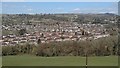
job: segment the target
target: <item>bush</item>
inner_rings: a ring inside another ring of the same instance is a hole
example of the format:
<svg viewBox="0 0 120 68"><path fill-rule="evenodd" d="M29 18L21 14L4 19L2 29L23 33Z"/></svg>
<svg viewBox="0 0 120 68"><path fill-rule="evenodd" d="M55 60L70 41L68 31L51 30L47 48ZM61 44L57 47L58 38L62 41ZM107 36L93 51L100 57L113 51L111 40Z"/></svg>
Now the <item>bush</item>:
<svg viewBox="0 0 120 68"><path fill-rule="evenodd" d="M11 55L26 54L32 54L38 56L47 56L45 57L54 56L85 56L87 54L89 56L105 56L114 55L118 55L119 51L118 53L118 40L117 42L118 37L116 36L110 36L112 37L99 38L101 39L94 40L78 41L71 41L59 42L43 43L37 45L37 46L29 44L29 43L24 44L24 45L8 46L2 46L2 55L4 56Z"/></svg>

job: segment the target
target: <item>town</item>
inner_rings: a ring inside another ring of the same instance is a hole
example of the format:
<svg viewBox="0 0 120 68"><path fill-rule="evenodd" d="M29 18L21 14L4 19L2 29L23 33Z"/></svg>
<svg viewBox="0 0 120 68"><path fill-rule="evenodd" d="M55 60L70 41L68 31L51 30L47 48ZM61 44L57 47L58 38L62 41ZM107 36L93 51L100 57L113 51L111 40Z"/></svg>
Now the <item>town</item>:
<svg viewBox="0 0 120 68"><path fill-rule="evenodd" d="M95 16L97 16L97 14L85 14L81 15L77 14L48 14L44 15L40 14L33 15L17 14L19 15L15 14L17 15L3 15L3 23L2 28L3 32L2 37L1 43L2 41L2 46L8 46L6 45L13 46L18 44L22 44L21 45L25 43L34 44L36 45L42 43L56 42L69 41L76 41L93 40L98 39L103 37L107 37L111 35L110 30L116 31L117 33L117 27L107 28L105 27L109 26L109 24L115 25L117 22L116 18L115 20L115 15L109 14L98 14L98 19L94 19ZM86 20L87 18L87 16L93 16L93 18ZM18 16L19 16L21 20L19 24L19 20L16 19L17 17ZM82 18L79 17L83 16L83 20L81 21ZM109 17L109 18L107 17L108 15ZM9 22L6 21L10 20L9 21ZM25 17L24 19L22 18ZM33 18L28 18L31 17ZM101 19L102 19L102 21L100 20ZM56 16L56 20L55 18ZM114 31L113 33L115 33ZM36 18L37 17L39 18ZM86 21L83 21L84 20ZM87 23L84 23L85 22ZM103 23L104 22L106 23ZM100 17L100 19L99 18Z"/></svg>

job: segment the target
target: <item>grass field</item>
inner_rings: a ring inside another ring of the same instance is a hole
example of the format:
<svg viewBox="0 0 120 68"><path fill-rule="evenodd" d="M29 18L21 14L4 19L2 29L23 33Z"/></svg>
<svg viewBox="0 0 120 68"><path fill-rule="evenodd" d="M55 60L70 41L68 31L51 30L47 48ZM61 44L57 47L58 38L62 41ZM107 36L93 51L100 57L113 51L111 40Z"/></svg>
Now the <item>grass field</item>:
<svg viewBox="0 0 120 68"><path fill-rule="evenodd" d="M2 67L2 57L0 55L0 67Z"/></svg>
<svg viewBox="0 0 120 68"><path fill-rule="evenodd" d="M9 56L3 57L2 61L3 60L2 64L3 63L2 65L5 66L85 66L85 57L75 57L71 56L61 57L42 57L30 56L27 55L23 56ZM116 56L112 56L108 57L89 57L88 60L89 58L88 62L88 66L117 66L118 64L118 57Z"/></svg>

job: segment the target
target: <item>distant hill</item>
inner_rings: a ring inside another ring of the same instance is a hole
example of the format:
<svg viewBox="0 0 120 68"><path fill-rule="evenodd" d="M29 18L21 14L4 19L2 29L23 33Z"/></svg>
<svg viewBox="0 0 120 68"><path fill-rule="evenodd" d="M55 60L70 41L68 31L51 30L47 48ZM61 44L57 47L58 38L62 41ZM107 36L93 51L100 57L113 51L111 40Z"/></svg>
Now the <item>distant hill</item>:
<svg viewBox="0 0 120 68"><path fill-rule="evenodd" d="M106 13L104 14L36 14L32 15L28 14L3 14L2 17L2 23L5 24L15 24L26 23L27 24L31 22L31 23L34 23L34 21L43 21L44 19L44 22L49 19L51 20L49 22L55 21L59 23L60 22L64 22L62 21L70 23L68 22L78 22L79 24L84 23L90 23L88 22L95 23L108 23L110 21L115 21L117 15L110 13ZM32 19L32 22L31 21Z"/></svg>

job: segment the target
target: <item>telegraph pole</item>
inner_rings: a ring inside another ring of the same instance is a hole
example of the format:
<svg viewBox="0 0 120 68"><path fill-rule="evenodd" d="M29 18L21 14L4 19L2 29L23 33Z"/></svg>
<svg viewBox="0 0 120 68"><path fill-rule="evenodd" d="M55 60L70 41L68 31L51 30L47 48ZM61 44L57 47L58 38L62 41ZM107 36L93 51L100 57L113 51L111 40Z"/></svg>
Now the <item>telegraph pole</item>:
<svg viewBox="0 0 120 68"><path fill-rule="evenodd" d="M85 53L86 61L86 68L88 68L88 49L86 44L86 55ZM88 39L87 37L86 41L86 43ZM88 44L89 44L89 43L88 42Z"/></svg>
<svg viewBox="0 0 120 68"><path fill-rule="evenodd" d="M86 53L86 68L87 68L88 64L88 60L87 51Z"/></svg>

